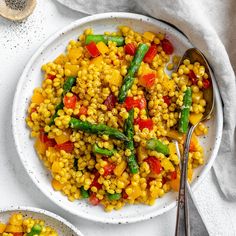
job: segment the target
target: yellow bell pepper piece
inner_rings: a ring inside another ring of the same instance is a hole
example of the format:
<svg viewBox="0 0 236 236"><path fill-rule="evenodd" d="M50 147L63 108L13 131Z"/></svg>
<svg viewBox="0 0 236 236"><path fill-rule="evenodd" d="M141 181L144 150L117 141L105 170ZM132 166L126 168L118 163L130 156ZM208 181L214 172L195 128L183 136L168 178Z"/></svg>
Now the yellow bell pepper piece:
<svg viewBox="0 0 236 236"><path fill-rule="evenodd" d="M144 33L143 36L144 38L150 41L153 41L155 37L155 34L151 32L148 31Z"/></svg>
<svg viewBox="0 0 236 236"><path fill-rule="evenodd" d="M176 147L174 143L169 143L168 147L169 145L169 149L170 155L176 154Z"/></svg>
<svg viewBox="0 0 236 236"><path fill-rule="evenodd" d="M98 42L96 45L101 54L105 54L110 51L109 50L109 49L105 43L101 41L102 42Z"/></svg>
<svg viewBox="0 0 236 236"><path fill-rule="evenodd" d="M141 162L146 158L148 157L148 154L146 149L140 145L137 149L137 155L139 162Z"/></svg>
<svg viewBox="0 0 236 236"><path fill-rule="evenodd" d="M23 232L23 227L21 226L8 224L6 227L5 231L9 233Z"/></svg>
<svg viewBox="0 0 236 236"><path fill-rule="evenodd" d="M41 139L38 138L35 143L35 145L34 145L37 152L37 153L42 155L45 154L46 150L46 147L44 143L39 140Z"/></svg>
<svg viewBox="0 0 236 236"><path fill-rule="evenodd" d="M199 114L193 113L191 113L189 117L189 120L192 125L194 125L198 123L199 121L200 123L201 118L202 120L203 114L201 113L197 113Z"/></svg>
<svg viewBox="0 0 236 236"><path fill-rule="evenodd" d="M127 165L126 161L122 160L121 163L116 166L114 170L114 174L117 176L121 176L122 174L125 170Z"/></svg>
<svg viewBox="0 0 236 236"><path fill-rule="evenodd" d="M111 75L111 79L108 81L111 85L120 86L122 85L122 77L119 71L115 69L113 71L112 69Z"/></svg>
<svg viewBox="0 0 236 236"><path fill-rule="evenodd" d="M6 224L0 223L0 233L3 233L4 232L6 228Z"/></svg>
<svg viewBox="0 0 236 236"><path fill-rule="evenodd" d="M68 63L68 57L63 54L59 55L54 61L54 63L61 65L64 65L67 61Z"/></svg>
<svg viewBox="0 0 236 236"><path fill-rule="evenodd" d="M99 57L96 57L92 59L91 58L90 64L93 64L97 66L103 61L103 57L101 56L97 56Z"/></svg>
<svg viewBox="0 0 236 236"><path fill-rule="evenodd" d="M11 216L9 220L9 224L14 225L16 225L21 226L23 222L23 216L20 214L15 214L11 215Z"/></svg>
<svg viewBox="0 0 236 236"><path fill-rule="evenodd" d="M168 132L167 130L167 135L168 137L176 140L180 142L183 142L184 137L183 134L182 134L175 130L169 130Z"/></svg>
<svg viewBox="0 0 236 236"><path fill-rule="evenodd" d="M80 58L82 54L82 50L79 48L71 48L68 53L68 56L70 60L76 60Z"/></svg>
<svg viewBox="0 0 236 236"><path fill-rule="evenodd" d="M134 200L140 196L141 194L141 189L139 185L135 186L131 185L127 187L126 190L127 195L129 196L128 199L133 200Z"/></svg>
<svg viewBox="0 0 236 236"><path fill-rule="evenodd" d="M178 192L180 187L180 176L181 175L177 174L177 178L170 181L170 185L172 189L176 192Z"/></svg>
<svg viewBox="0 0 236 236"><path fill-rule="evenodd" d="M168 171L172 172L176 170L175 169L172 163L171 164L171 160L170 162L167 158L165 158L161 160L161 165L164 169L164 170L168 172Z"/></svg>
<svg viewBox="0 0 236 236"><path fill-rule="evenodd" d="M32 99L32 103L37 103L35 104L40 105L44 100L44 98L42 94L37 91L36 90L33 94L31 101Z"/></svg>
<svg viewBox="0 0 236 236"><path fill-rule="evenodd" d="M73 65L67 62L65 65L65 75L68 76L72 76L77 77L78 73L79 67L78 65Z"/></svg>
<svg viewBox="0 0 236 236"><path fill-rule="evenodd" d="M53 162L51 170L53 171L51 172L58 173L61 171L61 167L59 162L58 161L54 161L56 162Z"/></svg>
<svg viewBox="0 0 236 236"><path fill-rule="evenodd" d="M60 136L56 136L55 139L55 140L57 144L61 144L66 142L70 140L70 133L68 131L64 131Z"/></svg>
<svg viewBox="0 0 236 236"><path fill-rule="evenodd" d="M60 182L55 179L52 179L52 183L51 181L52 186L55 191L60 191L63 187L63 186Z"/></svg>

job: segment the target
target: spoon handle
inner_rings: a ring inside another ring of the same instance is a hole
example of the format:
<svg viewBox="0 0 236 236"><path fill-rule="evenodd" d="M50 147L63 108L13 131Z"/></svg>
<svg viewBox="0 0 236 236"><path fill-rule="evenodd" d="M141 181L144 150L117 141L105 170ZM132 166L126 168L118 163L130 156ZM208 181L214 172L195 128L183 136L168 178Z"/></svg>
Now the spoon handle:
<svg viewBox="0 0 236 236"><path fill-rule="evenodd" d="M184 147L184 151L183 155L181 172L180 185L178 201L177 218L176 223L176 227L175 236L190 236L189 214L189 213L187 197L187 174L188 160L190 143L192 134L194 130L195 126L191 126L187 133L186 139Z"/></svg>

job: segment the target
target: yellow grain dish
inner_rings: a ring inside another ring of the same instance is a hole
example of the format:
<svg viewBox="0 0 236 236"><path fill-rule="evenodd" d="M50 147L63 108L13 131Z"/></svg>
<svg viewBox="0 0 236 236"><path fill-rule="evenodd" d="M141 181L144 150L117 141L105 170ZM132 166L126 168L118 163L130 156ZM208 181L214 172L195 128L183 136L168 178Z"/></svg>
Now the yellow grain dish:
<svg viewBox="0 0 236 236"><path fill-rule="evenodd" d="M0 222L0 235L3 236L54 236L58 236L58 234L54 229L49 226L47 226L43 220L30 218L31 217L25 217L20 213L15 213L10 216L10 217L7 223L4 223Z"/></svg>
<svg viewBox="0 0 236 236"><path fill-rule="evenodd" d="M117 32L106 32L102 35L93 35L92 29L86 29L77 41L71 40L68 45L65 53L61 54L53 61L41 66L45 76L41 87L35 89L28 110L27 124L31 130L31 137L35 138L35 148L40 158L51 173L52 179L52 186L55 191L61 191L71 201L87 198L92 205L103 205L106 211L117 210L121 208L126 204L144 204L153 205L156 199L172 189L178 192L179 184L179 162L172 139L179 140L180 151L182 149L186 130L179 128L182 109L187 107L184 103L184 96L189 92L190 105L187 110L191 112L185 119L185 129L189 121L194 124L200 120L207 102L203 98L203 90L211 86L204 67L197 62L192 65L188 59L180 66L177 72L173 72L176 68L180 57L173 54L174 48L167 35L160 33L146 32L142 34L134 31L129 27L121 26ZM208 130L204 124L200 123L196 129L191 142L188 169L188 178L191 182L193 169L204 163L203 150L198 141L198 136L206 134ZM168 75L165 71L173 71L172 76ZM129 87L125 86L130 83Z"/></svg>

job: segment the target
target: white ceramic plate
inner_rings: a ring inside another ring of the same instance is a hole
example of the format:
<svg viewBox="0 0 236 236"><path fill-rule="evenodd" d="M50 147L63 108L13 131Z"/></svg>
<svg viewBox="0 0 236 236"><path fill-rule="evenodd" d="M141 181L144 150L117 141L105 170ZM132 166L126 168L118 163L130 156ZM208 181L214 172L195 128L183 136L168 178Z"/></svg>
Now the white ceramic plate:
<svg viewBox="0 0 236 236"><path fill-rule="evenodd" d="M8 221L9 217L14 213L19 213L23 214L24 217L31 217L34 219L40 219L45 221L45 225L49 226L53 228L57 231L59 236L83 236L83 234L76 228L70 223L61 217L55 214L45 210L36 208L28 207L9 207L11 208L1 209L0 212L0 222L4 223Z"/></svg>
<svg viewBox="0 0 236 236"><path fill-rule="evenodd" d="M126 13L104 13L83 18L71 24L51 37L40 47L27 64L18 84L14 100L12 119L14 139L21 160L26 170L33 181L44 194L55 203L67 211L78 216L95 221L107 223L129 223L148 219L161 214L171 209L176 206L176 193L171 192L167 194L162 198L157 200L154 206L137 205L125 206L122 210L109 213L105 213L101 207L96 207L89 205L84 201L69 202L60 192L53 191L50 181L51 178L49 172L44 168L35 151L33 146L34 140L29 138L29 131L26 126L25 121L27 108L34 88L41 85L42 80L41 65L53 59L64 51L69 40L73 39L77 39L78 35L82 33L85 28L92 27L95 33L102 33L105 31L115 31L119 25L127 25L139 32L149 31L158 32L166 32L169 39L173 42L176 54L181 55L189 48L193 46L180 32L168 25L157 20L141 15ZM212 120L208 123L210 127L208 136L203 139L206 159L206 164L195 171L194 180L192 184L193 190L197 186L206 175L212 165L217 153L221 139L222 127L222 111L221 102L218 89L215 82L214 83L216 106Z"/></svg>

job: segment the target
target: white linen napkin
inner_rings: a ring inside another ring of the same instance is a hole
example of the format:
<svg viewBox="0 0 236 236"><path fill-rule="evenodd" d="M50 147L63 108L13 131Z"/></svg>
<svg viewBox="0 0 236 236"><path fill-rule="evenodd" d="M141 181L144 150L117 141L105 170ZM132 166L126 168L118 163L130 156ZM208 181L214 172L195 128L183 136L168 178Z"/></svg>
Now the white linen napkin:
<svg viewBox="0 0 236 236"><path fill-rule="evenodd" d="M224 109L224 127L222 141L216 162L214 164L214 170L223 193L228 200L236 200L236 135L235 131L236 121L236 91L235 76L230 61L223 43L225 44L236 70L236 53L235 40L236 34L234 29L236 25L236 16L233 9L236 8L236 0L200 0L196 1L192 0L167 0L163 1L159 0L121 0L117 1L113 0L58 0L58 1L74 10L89 14L114 11L126 11L140 13L160 19L170 23L174 25L182 31L197 48L201 50L208 60L213 70L219 87Z"/></svg>

